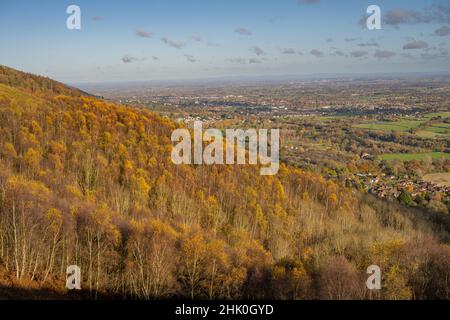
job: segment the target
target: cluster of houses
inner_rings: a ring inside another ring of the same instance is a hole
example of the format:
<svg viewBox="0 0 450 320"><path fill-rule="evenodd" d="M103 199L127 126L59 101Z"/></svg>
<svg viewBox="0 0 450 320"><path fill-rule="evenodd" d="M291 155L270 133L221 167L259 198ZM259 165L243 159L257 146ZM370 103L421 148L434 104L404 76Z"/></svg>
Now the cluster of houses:
<svg viewBox="0 0 450 320"><path fill-rule="evenodd" d="M450 186L441 185L441 186L434 184L430 182L418 179L416 180L410 178L406 176L401 178L393 176L387 176L385 175L377 176L370 174L357 174L358 180L364 184L369 192L376 195L381 198L398 198L402 190L408 190L413 198L426 194L432 198L438 193L444 197L450 197Z"/></svg>

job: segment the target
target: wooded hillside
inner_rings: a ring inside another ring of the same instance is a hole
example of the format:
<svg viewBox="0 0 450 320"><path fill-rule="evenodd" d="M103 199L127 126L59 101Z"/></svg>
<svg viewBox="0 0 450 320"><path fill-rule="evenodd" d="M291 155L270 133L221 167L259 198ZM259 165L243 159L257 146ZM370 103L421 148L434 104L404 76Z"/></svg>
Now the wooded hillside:
<svg viewBox="0 0 450 320"><path fill-rule="evenodd" d="M194 298L359 299L371 298L398 299L450 298L450 247L443 243L450 239L444 224L411 209L365 196L326 180L322 176L282 165L277 176L260 176L258 168L251 166L193 166L172 164L170 135L176 127L174 123L146 110L116 105L84 95L79 91L50 80L0 67L0 258L0 286L31 286L41 288L51 287L64 292L66 267L74 263L82 268L83 286L95 298L97 294L146 299L182 297ZM371 294L365 288L366 268L374 263L383 269L383 291Z"/></svg>

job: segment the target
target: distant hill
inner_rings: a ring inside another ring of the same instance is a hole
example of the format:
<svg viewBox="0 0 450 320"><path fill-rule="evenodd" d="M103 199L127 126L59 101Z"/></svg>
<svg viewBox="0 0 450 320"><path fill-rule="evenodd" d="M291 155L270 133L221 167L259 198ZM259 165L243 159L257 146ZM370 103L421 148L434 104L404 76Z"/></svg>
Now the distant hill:
<svg viewBox="0 0 450 320"><path fill-rule="evenodd" d="M49 79L0 67L0 294L10 298L23 292L40 298L48 292L48 299L67 294L64 288L66 266L74 264L81 268L83 289L93 298L108 296L147 299L157 298L288 299L402 299L449 298L450 249L445 243L450 237L441 220L416 210L362 195L316 174L282 165L277 177L260 176L256 166L177 166L169 159L172 146L170 137L177 124L149 111L106 102ZM383 269L383 290L371 293L365 288L366 268L374 263Z"/></svg>
<svg viewBox="0 0 450 320"><path fill-rule="evenodd" d="M54 94L52 95L62 94L70 96L79 96L83 95L87 96L90 95L80 90L75 88L69 87L61 83L51 79L44 77L27 73L21 72L5 66L0 65L0 83L5 85L23 89L34 94Z"/></svg>

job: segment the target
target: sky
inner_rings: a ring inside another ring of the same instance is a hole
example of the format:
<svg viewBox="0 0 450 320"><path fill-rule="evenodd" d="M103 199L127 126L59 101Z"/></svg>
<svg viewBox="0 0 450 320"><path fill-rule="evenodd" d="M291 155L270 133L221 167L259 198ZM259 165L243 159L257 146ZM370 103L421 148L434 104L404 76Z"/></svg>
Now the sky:
<svg viewBox="0 0 450 320"><path fill-rule="evenodd" d="M197 0L71 0L1 0L0 5L0 64L49 77L67 83L194 79L219 77L303 75L333 73L433 72L450 71L450 1L446 0ZM381 8L382 30L368 30L365 26L368 5L377 5ZM81 10L81 30L69 30L66 26L67 15L66 10L69 5L78 5Z"/></svg>

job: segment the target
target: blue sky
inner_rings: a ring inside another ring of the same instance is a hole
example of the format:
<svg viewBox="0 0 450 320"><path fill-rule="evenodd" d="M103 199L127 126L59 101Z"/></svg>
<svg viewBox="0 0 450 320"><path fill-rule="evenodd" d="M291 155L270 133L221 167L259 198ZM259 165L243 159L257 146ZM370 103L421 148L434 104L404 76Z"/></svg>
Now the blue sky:
<svg viewBox="0 0 450 320"><path fill-rule="evenodd" d="M122 1L2 0L0 4L0 64L51 77L67 83L148 80L187 79L211 77L335 73L421 72L450 71L449 43L450 37L450 5L448 0L423 1L411 0L227 0L138 0ZM383 20L382 30L367 30L358 23L371 3L381 7ZM82 29L69 31L66 27L66 7L76 3L81 9Z"/></svg>

